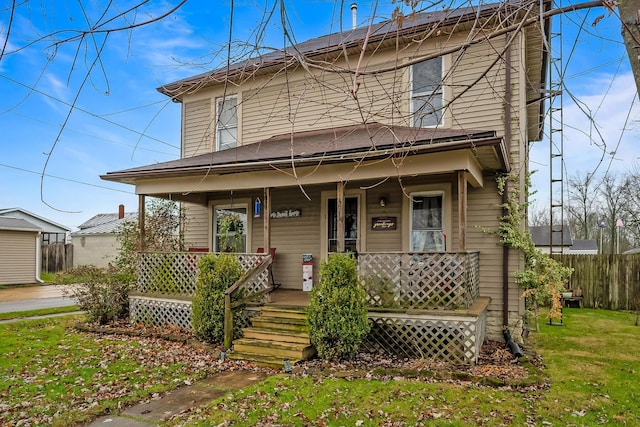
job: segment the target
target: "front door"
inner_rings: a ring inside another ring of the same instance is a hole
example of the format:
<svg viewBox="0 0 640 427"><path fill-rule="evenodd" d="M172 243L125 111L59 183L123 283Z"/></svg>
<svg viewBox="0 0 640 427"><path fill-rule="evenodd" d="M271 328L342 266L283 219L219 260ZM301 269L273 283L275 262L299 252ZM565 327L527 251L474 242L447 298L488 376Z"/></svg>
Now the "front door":
<svg viewBox="0 0 640 427"><path fill-rule="evenodd" d="M358 231L359 217L359 202L358 197L345 197L345 215L344 219L345 229L345 252L357 252L359 249L359 235ZM327 248L329 253L333 252L337 252L337 202L336 198L329 198L327 202Z"/></svg>

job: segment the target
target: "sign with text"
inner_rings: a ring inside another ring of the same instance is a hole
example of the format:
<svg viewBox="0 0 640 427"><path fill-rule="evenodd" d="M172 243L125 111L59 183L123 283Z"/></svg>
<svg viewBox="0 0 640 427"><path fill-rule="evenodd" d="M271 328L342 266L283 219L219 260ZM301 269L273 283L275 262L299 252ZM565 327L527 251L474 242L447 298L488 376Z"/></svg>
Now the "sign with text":
<svg viewBox="0 0 640 427"><path fill-rule="evenodd" d="M284 210L280 210L271 212L270 216L272 219L275 218L297 218L302 216L302 210L300 209L282 209Z"/></svg>
<svg viewBox="0 0 640 427"><path fill-rule="evenodd" d="M371 230L396 230L397 226L397 217L372 217L372 223Z"/></svg>

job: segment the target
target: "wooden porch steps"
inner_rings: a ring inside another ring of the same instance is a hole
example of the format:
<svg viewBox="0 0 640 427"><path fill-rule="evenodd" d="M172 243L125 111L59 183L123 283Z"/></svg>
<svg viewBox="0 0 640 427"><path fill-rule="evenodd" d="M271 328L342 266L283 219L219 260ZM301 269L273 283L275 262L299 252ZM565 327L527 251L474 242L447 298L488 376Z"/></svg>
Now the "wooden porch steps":
<svg viewBox="0 0 640 427"><path fill-rule="evenodd" d="M234 351L229 353L227 357L238 360L245 360L264 365L276 367L283 367L285 358L289 360L292 365L301 360L305 360L314 356L316 352L310 342L306 320L306 310L302 307L265 305L261 309L260 315L251 319L252 326L243 329L243 338L234 341L233 345Z"/></svg>

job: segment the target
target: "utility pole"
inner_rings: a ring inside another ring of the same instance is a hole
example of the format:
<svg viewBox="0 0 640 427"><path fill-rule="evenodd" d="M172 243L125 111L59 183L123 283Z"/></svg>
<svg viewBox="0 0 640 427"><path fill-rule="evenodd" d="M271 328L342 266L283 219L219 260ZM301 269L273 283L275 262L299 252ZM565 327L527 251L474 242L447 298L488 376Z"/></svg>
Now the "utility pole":
<svg viewBox="0 0 640 427"><path fill-rule="evenodd" d="M620 0L618 3L618 8L622 24L621 30L635 80L637 92L640 93L640 0Z"/></svg>

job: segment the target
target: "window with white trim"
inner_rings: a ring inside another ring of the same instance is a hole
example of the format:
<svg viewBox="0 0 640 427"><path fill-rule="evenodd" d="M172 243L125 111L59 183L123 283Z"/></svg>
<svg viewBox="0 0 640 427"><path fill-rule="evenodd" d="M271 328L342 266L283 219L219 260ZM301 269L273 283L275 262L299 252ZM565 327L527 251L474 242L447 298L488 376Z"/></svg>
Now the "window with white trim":
<svg viewBox="0 0 640 427"><path fill-rule="evenodd" d="M417 252L442 251L446 251L446 238L444 230L444 193L417 193L411 194L410 243L410 250Z"/></svg>
<svg viewBox="0 0 640 427"><path fill-rule="evenodd" d="M411 72L411 111L413 115L413 124L417 127L430 127L438 125L442 123L443 111L443 87L442 83L443 69L443 60L441 56L412 65Z"/></svg>
<svg viewBox="0 0 640 427"><path fill-rule="evenodd" d="M215 252L228 252L243 253L247 252L248 243L247 239L248 223L248 207L245 203L240 205L215 205L213 212L213 246Z"/></svg>
<svg viewBox="0 0 640 427"><path fill-rule="evenodd" d="M237 96L229 96L227 97L221 97L216 99L216 150L219 151L237 147L238 118L237 113Z"/></svg>

